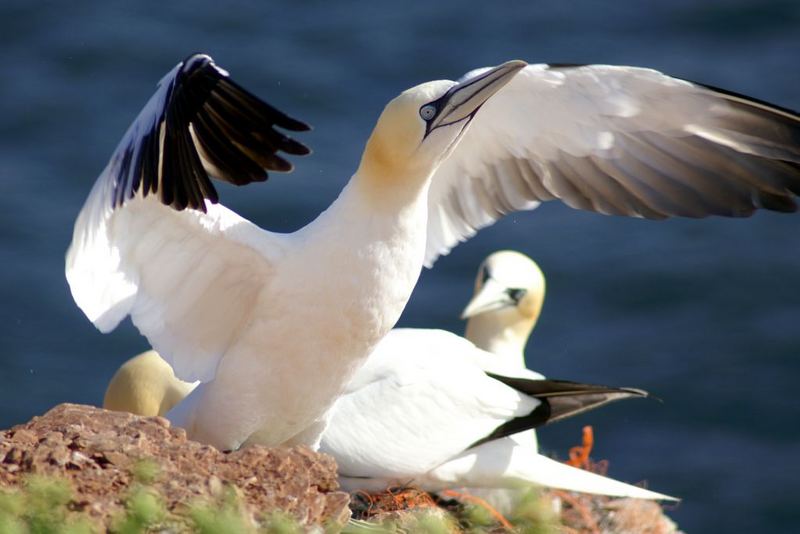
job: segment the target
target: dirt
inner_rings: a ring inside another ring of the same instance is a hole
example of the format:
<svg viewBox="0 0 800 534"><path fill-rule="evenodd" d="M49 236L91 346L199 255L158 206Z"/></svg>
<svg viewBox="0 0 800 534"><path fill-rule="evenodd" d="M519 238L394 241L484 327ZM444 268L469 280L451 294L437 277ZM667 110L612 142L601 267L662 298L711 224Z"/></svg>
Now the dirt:
<svg viewBox="0 0 800 534"><path fill-rule="evenodd" d="M61 404L39 417L0 433L0 487L18 485L29 473L65 477L70 481L74 491L72 510L85 511L97 523L108 527L113 518L123 510L125 497L134 482L136 467L143 460L150 460L158 465L158 474L149 485L163 496L169 511L178 513L190 503L219 498L226 487L233 487L247 503L253 520L271 511L281 510L305 526L334 523L343 524L350 518L348 494L338 491L335 462L331 457L300 447L286 449L254 446L232 453L223 453L212 447L188 440L182 428L172 428L166 419L159 417L142 417L75 404Z"/></svg>

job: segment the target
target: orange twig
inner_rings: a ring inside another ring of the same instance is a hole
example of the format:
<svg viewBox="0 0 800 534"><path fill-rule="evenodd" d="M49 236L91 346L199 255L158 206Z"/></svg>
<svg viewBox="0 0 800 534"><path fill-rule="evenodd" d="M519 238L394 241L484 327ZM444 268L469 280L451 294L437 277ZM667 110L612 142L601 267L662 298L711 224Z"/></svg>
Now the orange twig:
<svg viewBox="0 0 800 534"><path fill-rule="evenodd" d="M573 447L569 451L569 459L565 462L571 466L585 469L589 469L590 463L589 456L594 444L593 428L589 425L583 427L582 445Z"/></svg>

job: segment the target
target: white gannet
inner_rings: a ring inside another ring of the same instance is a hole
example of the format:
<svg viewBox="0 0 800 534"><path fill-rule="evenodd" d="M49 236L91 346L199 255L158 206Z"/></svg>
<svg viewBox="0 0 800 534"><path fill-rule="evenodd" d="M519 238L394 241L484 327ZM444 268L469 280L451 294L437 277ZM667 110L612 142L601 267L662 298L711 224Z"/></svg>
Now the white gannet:
<svg viewBox="0 0 800 534"><path fill-rule="evenodd" d="M510 365L526 368L525 347L540 315L546 292L545 278L539 266L529 257L516 251L502 250L491 254L480 264L476 277L473 296L463 311L461 317L467 320L464 336L478 347L494 354Z"/></svg>
<svg viewBox="0 0 800 534"><path fill-rule="evenodd" d="M358 169L335 202L314 221L293 234L271 234L220 205L209 176L239 185L266 178L263 169L288 170L292 167L275 153L306 153L305 147L277 132L273 126L300 131L306 127L242 90L208 56L194 55L169 72L119 144L79 214L66 260L66 275L75 301L100 331L110 331L127 315L172 366L178 379L203 382L167 416L194 438L228 450L252 441L271 445L303 442L315 447L325 427L329 408L374 347L396 323L423 266L507 212L534 208L541 201L559 197L573 207L642 217L748 215L759 207L783 211L796 210L794 196L800 189L800 118L791 112L761 102L676 79L648 69L602 66L558 67L513 61L473 72L458 81L432 81L407 90L387 104L367 142Z"/></svg>
<svg viewBox="0 0 800 534"><path fill-rule="evenodd" d="M483 497L508 512L518 493L507 488L523 489L533 484L562 489L615 496L660 499L671 497L580 470L538 454L534 428L546 422L522 414L540 402L533 391L548 391L554 383L524 366L524 347L541 311L545 293L545 279L537 264L527 256L513 251L499 251L486 258L479 267L473 296L461 316L469 319L466 330L468 340L446 331L431 329L395 329L385 338L357 374L347 393L334 404L332 421L323 436L321 450L337 458L341 482L346 489L382 489L393 484L414 484L430 491L467 486L466 492ZM555 402L564 402L567 412L554 420L602 406L634 391L566 383L571 389ZM520 403L526 391L534 396Z"/></svg>
<svg viewBox="0 0 800 534"><path fill-rule="evenodd" d="M475 280L473 296L463 311L461 317L466 320L465 337L479 348L490 352L510 366L526 369L525 347L541 313L546 291L545 278L539 266L529 257L516 251L502 250L491 254L480 264ZM459 491L482 498L503 514L512 513L525 491L511 489L466 488ZM531 429L508 437L521 447L529 449L534 453L538 452L538 440L535 430Z"/></svg>
<svg viewBox="0 0 800 534"><path fill-rule="evenodd" d="M534 484L563 489L616 496L658 499L672 498L578 469L538 454L533 443L521 444L514 436L525 430L593 409L615 400L646 395L643 391L627 388L616 388L542 379L540 375L515 366L510 367L462 337L445 331L432 329L393 329L380 343L332 409L331 421L322 438L320 451L330 454L337 460L340 484L347 490L381 490L394 485L412 484L428 491L438 491L452 487L523 488Z"/></svg>
<svg viewBox="0 0 800 534"><path fill-rule="evenodd" d="M477 347L493 354L511 368L527 369L525 358L525 346L537 322L543 306L546 290L545 278L539 266L529 257L516 251L504 250L490 254L479 266L475 281L473 296L461 314L461 319L467 319L464 336ZM538 439L533 429L512 436L518 443L538 449ZM540 378L545 377L537 373Z"/></svg>

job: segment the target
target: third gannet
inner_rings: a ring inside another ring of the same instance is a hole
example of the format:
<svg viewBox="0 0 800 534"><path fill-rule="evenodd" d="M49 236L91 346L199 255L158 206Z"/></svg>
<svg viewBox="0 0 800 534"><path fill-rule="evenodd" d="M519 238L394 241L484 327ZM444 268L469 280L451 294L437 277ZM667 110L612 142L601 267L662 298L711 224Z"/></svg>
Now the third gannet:
<svg viewBox="0 0 800 534"><path fill-rule="evenodd" d="M502 358L509 364L526 368L525 347L540 315L545 296L546 286L544 275L538 265L526 255L515 251L503 250L489 255L479 267L475 282L473 297L463 311L461 317L468 320L464 336L478 347Z"/></svg>
<svg viewBox="0 0 800 534"><path fill-rule="evenodd" d="M110 331L127 315L172 366L178 379L203 382L167 415L193 438L232 450L246 443L318 445L331 406L360 365L397 321L424 264L429 265L458 242L509 211L535 208L540 201L559 197L571 206L607 213L659 218L670 216L749 215L758 207L791 212L800 184L799 116L780 108L639 68L601 66L559 67L512 61L468 74L458 81L432 81L407 90L387 104L366 144L359 167L336 201L312 223L292 234L268 233L219 204L209 175L238 185L264 179L263 169L288 170L292 167L276 153L305 154L306 148L278 133L273 126L296 130L306 127L244 91L207 56L196 54L172 69L130 128L96 182L77 219L66 261L66 275L75 301L99 330Z"/></svg>
<svg viewBox="0 0 800 534"><path fill-rule="evenodd" d="M116 371L108 385L103 399L103 408L118 411L123 411L144 416L163 416L190 393L198 384L198 382L190 383L179 380L175 375L170 365L155 351L149 350L129 359Z"/></svg>
<svg viewBox="0 0 800 534"><path fill-rule="evenodd" d="M527 369L525 358L525 346L539 318L544 301L546 290L545 278L539 266L527 256L516 251L504 250L490 254L479 266L475 281L473 296L462 312L461 319L467 319L465 337L479 348L494 354L511 368ZM538 441L535 431L531 429L511 437L523 446L531 446L534 451L538 451ZM540 379L545 377L537 372Z"/></svg>

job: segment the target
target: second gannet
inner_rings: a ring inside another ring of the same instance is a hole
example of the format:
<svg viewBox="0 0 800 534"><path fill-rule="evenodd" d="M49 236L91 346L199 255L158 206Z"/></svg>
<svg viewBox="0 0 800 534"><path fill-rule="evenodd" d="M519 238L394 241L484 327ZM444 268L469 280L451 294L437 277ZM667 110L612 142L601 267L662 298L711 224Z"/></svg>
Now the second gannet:
<svg viewBox="0 0 800 534"><path fill-rule="evenodd" d="M521 488L534 484L563 489L616 496L658 499L672 498L572 467L538 454L532 443L522 445L513 437L528 429L584 412L616 400L644 395L640 390L546 380L536 373L505 364L460 336L436 329L394 329L381 341L332 410L331 423L323 434L320 450L332 455L337 461L340 483L347 490L382 490L391 486L411 484L432 492L454 487Z"/></svg>
<svg viewBox="0 0 800 534"><path fill-rule="evenodd" d="M405 91L387 104L368 140L356 172L335 202L313 222L293 234L268 233L221 205L209 176L239 185L265 179L264 169L286 171L292 168L278 153L303 154L307 149L274 129L304 130L306 126L262 102L233 82L208 56L196 55L179 64L163 78L156 92L129 129L93 187L77 219L66 260L66 274L74 300L100 331L111 331L127 314L182 380L203 382L167 415L193 438L229 450L247 443L317 445L327 423L329 409L373 349L397 321L424 264L429 265L456 244L509 211L535 208L541 201L558 198L575 207L607 213L647 217L726 215L746 216L758 208L792 212L800 185L800 119L792 111L634 67L527 65L519 60L470 73L458 81L431 81Z"/></svg>

